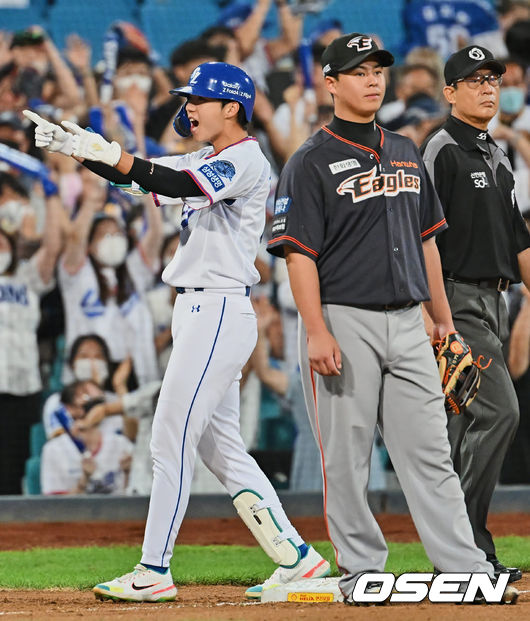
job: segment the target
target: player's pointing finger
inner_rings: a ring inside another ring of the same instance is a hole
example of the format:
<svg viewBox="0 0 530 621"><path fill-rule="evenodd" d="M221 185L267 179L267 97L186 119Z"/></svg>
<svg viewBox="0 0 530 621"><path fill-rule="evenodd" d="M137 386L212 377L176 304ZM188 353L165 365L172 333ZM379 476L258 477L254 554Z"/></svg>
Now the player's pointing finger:
<svg viewBox="0 0 530 621"><path fill-rule="evenodd" d="M45 128L50 124L48 121L41 117L36 113L30 110L23 110L23 115L38 126L41 127Z"/></svg>

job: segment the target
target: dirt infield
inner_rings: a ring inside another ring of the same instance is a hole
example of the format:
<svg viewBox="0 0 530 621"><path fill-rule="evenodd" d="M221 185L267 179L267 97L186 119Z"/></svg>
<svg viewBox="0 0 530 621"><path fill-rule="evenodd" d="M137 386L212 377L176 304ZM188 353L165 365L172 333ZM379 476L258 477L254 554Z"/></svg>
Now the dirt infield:
<svg viewBox="0 0 530 621"><path fill-rule="evenodd" d="M0 550L29 549L35 547L53 547L125 544L142 544L144 522L134 521L127 522L17 523L0 523ZM225 518L221 519L185 519L177 540L179 544L218 545L256 545L255 539L239 518ZM410 516L399 514L381 514L376 517L387 540L394 542L410 542L419 540L416 530ZM512 513L490 516L489 527L494 536L517 535L530 537L530 514ZM293 518L293 523L307 541L321 541L328 540L324 519L320 517Z"/></svg>
<svg viewBox="0 0 530 621"><path fill-rule="evenodd" d="M354 608L338 604L259 604L246 602L243 597L243 586L181 586L177 602L165 604L146 604L99 602L90 591L54 590L38 591L0 590L0 616L8 618L42 620L85 618L114 621L121 619L132 621L143 619L164 620L168 619L193 620L201 619L260 621L270 619L276 621L322 621L332 621L344 619L394 621L463 621L473 617L473 621L500 621L530 618L530 574L525 574L522 581L515 584L522 593L516 606L469 606L421 604L415 605L390 605L382 607ZM140 522L81 522L77 523L46 523L0 524L0 550L26 549L34 547L49 547L124 544L141 544L144 524ZM185 520L178 541L182 544L228 544L255 545L255 541L242 523L236 518L216 520ZM387 540L397 542L415 541L419 538L409 516L384 514L377 517ZM491 516L489 526L494 536L511 535L530 536L530 514L502 514ZM292 521L308 541L327 540L324 521L320 518L299 518Z"/></svg>
<svg viewBox="0 0 530 621"><path fill-rule="evenodd" d="M400 604L374 607L350 607L340 603L328 604L302 604L288 603L262 604L245 602L242 597L243 588L235 586L186 586L180 587L177 602L164 604L146 604L101 602L96 600L91 592L57 591L0 591L0 615L7 618L41 620L85 618L114 621L121 620L134 621L147 619L163 621L175 619L183 620L250 621L296 621L300 619L307 621L338 621L354 619L358 621L470 621L503 621L530 619L530 594L522 594L517 605L502 606L436 605L428 604L404 605ZM518 584L521 590L530 589L530 578L527 574Z"/></svg>

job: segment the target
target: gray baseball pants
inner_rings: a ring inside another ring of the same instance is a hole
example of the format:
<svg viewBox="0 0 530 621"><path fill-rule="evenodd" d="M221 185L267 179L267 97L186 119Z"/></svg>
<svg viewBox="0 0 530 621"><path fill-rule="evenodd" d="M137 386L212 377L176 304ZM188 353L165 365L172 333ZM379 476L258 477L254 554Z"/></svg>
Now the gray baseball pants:
<svg viewBox="0 0 530 621"><path fill-rule="evenodd" d="M476 543L487 554L495 554L495 546L491 535L486 526L489 507L494 489L499 477L504 458L517 430L519 419L519 409L516 393L504 360L503 347L509 336L509 325L507 309L501 294L492 288L480 288L474 285L445 280L445 286L455 326L471 348L475 360L480 354L483 365L491 361L481 375L481 384L476 398L463 415L448 417L448 431L455 471L459 474Z"/></svg>
<svg viewBox="0 0 530 621"><path fill-rule="evenodd" d="M299 352L305 398L312 428L320 448L323 462L325 511L330 538L335 548L337 565L343 574L339 585L345 596L350 595L361 573L384 571L388 550L383 535L368 505L367 494L370 460L375 429L378 424L408 504L411 514L428 556L437 568L446 572L485 572L493 577L492 566L486 560L484 552L475 545L461 487L451 461L446 425L447 420L437 367L424 327L420 306L394 311L380 312L335 305L323 305L323 312L327 326L338 342L342 353L342 372L340 376L326 377L311 372L307 355L305 330L299 321Z"/></svg>

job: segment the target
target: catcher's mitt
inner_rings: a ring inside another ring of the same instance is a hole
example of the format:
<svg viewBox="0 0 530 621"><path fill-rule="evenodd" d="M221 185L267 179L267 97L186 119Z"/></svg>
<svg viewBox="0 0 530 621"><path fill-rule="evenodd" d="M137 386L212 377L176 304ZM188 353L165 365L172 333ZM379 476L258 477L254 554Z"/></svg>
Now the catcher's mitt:
<svg viewBox="0 0 530 621"><path fill-rule="evenodd" d="M439 370L443 393L446 397L445 402L446 411L458 415L472 402L476 395L480 384L480 367L473 359L470 347L465 342L458 332L453 332L433 344L434 351Z"/></svg>

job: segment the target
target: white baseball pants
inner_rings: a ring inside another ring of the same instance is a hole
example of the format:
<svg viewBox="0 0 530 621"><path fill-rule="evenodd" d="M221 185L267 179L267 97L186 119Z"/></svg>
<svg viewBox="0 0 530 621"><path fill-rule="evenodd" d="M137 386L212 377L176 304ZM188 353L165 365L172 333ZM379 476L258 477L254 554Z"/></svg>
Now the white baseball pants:
<svg viewBox="0 0 530 621"><path fill-rule="evenodd" d="M142 563L168 567L176 538L187 507L197 450L207 466L217 477L232 497L244 489L254 490L266 500L282 530L298 546L304 542L288 520L273 487L252 457L247 454L239 429L239 379L241 370L251 354L257 339L256 319L249 297L245 296L243 287L241 293L223 294L206 291L179 294L176 299L172 323L173 348L164 378L153 422L151 449L154 463L153 484L143 546Z"/></svg>

